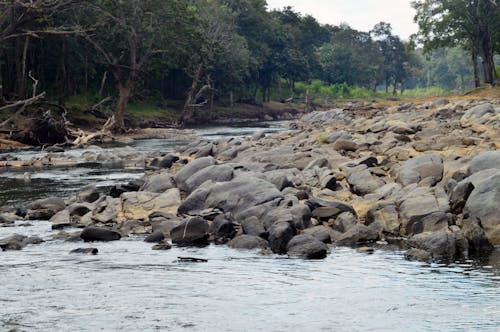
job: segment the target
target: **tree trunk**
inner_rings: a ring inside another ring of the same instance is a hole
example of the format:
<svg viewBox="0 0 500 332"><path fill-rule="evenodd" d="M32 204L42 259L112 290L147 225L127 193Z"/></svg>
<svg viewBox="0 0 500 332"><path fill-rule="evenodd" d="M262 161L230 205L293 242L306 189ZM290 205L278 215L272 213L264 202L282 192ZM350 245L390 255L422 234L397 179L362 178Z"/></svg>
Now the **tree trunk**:
<svg viewBox="0 0 500 332"><path fill-rule="evenodd" d="M475 89L476 88L480 87L480 83L478 67L477 60L477 51L475 46L473 45L471 49L471 54L473 65L474 84Z"/></svg>
<svg viewBox="0 0 500 332"><path fill-rule="evenodd" d="M183 125L188 122L193 118L194 114L194 109L193 107L196 88L199 82L201 74L201 66L199 66L196 70L193 76L191 87L189 88L186 99L183 109L183 111L180 117L180 121L181 125Z"/></svg>
<svg viewBox="0 0 500 332"><path fill-rule="evenodd" d="M120 81L118 84L119 94L119 98L116 109L114 114L115 120L114 126L112 128L113 132L123 133L125 130L124 116L128 103L133 91L134 83L130 78L123 85Z"/></svg>

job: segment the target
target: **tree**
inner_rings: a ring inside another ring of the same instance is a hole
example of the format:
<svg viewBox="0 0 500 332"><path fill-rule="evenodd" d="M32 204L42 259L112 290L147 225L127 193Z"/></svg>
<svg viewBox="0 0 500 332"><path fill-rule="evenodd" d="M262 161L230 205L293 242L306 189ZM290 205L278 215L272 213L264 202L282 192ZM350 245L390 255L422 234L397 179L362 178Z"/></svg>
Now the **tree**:
<svg viewBox="0 0 500 332"><path fill-rule="evenodd" d="M183 54L188 54L191 47L194 33L192 24L195 20L193 11L182 0L132 0L128 1L110 0L94 0L85 2L76 17L83 26L92 31L82 33L83 38L95 49L100 59L114 76L118 88L119 96L114 116L113 130L119 132L125 130L124 116L128 103L133 94L141 73L154 57L169 58L173 57L186 58Z"/></svg>
<svg viewBox="0 0 500 332"><path fill-rule="evenodd" d="M485 83L492 83L496 76L495 63L494 64L495 41L498 35L500 16L500 7L494 0L417 0L412 2L412 6L416 9L417 13L414 20L419 24L419 32L413 38L423 45L426 51L437 47L460 46L470 50L477 86L479 82L477 71L477 58L479 54L482 59Z"/></svg>

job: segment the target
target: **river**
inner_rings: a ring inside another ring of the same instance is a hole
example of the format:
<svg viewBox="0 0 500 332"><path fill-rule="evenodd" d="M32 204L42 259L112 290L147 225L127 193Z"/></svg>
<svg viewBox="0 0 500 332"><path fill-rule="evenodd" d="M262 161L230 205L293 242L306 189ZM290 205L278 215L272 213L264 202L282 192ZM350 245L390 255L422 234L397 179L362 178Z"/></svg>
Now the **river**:
<svg viewBox="0 0 500 332"><path fill-rule="evenodd" d="M334 247L326 259L318 261L306 261L231 249L214 245L204 248L173 248L167 251L155 251L140 238L127 238L116 242L87 244L54 240L15 251L0 252L0 331L285 331L500 331L500 254L498 250L482 261L464 261L445 265L406 261L398 248L376 247L372 255L346 247ZM24 170L5 170L0 173L0 205L13 207L37 198L53 195L68 196L84 184L96 182L103 187L141 177L142 168L99 167L89 164L82 167L29 170L33 179L28 183L22 179ZM278 131L282 129L262 126L246 127L195 128L196 136L214 138L248 135L257 130ZM50 222L32 221L28 225L18 222L15 227L0 228L0 239L13 234L38 235L47 240L52 232ZM171 140L140 140L131 147L138 150L167 152L187 142ZM93 256L69 254L73 248L96 246L100 254ZM193 256L208 259L207 263L187 263L178 261L177 256ZM25 158L36 152L23 152ZM86 151L72 151L77 155Z"/></svg>

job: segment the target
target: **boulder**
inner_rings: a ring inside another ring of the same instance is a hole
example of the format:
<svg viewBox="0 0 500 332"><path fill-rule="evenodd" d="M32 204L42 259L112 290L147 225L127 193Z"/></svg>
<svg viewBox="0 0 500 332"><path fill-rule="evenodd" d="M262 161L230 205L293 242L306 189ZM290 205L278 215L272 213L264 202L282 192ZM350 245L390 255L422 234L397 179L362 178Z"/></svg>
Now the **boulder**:
<svg viewBox="0 0 500 332"><path fill-rule="evenodd" d="M54 215L58 212L65 209L66 205L64 201L60 198L56 197L51 197L44 199L40 199L33 202L28 206L28 212L26 218L30 220L48 220Z"/></svg>
<svg viewBox="0 0 500 332"><path fill-rule="evenodd" d="M241 222L242 229L244 233L244 234L262 237L262 238L266 239L268 234L263 225L256 216L252 216L248 218L247 218L242 221Z"/></svg>
<svg viewBox="0 0 500 332"><path fill-rule="evenodd" d="M88 254L97 255L98 253L98 249L96 248L78 248L70 251L71 254L76 254L74 253L81 254Z"/></svg>
<svg viewBox="0 0 500 332"><path fill-rule="evenodd" d="M484 104L478 105L467 110L464 114L460 120L460 122L463 127L467 127L471 126L475 124L481 124L479 125L486 124L499 118L498 113L491 103L486 103Z"/></svg>
<svg viewBox="0 0 500 332"><path fill-rule="evenodd" d="M333 144L333 148L337 151L355 151L359 148L357 144L352 140L345 139L339 138Z"/></svg>
<svg viewBox="0 0 500 332"><path fill-rule="evenodd" d="M223 215L219 215L211 222L209 229L209 233L213 235L217 241L217 243L222 243L233 238L236 234L236 230L234 225L232 221Z"/></svg>
<svg viewBox="0 0 500 332"><path fill-rule="evenodd" d="M379 239L379 235L377 231L372 228L360 223L358 223L347 229L344 233L335 234L333 239L335 243L345 245L349 245L360 244L369 242L373 242Z"/></svg>
<svg viewBox="0 0 500 332"><path fill-rule="evenodd" d="M239 236L238 236L228 242L228 246L232 248L239 249L266 249L268 246L268 242L259 236L244 234Z"/></svg>
<svg viewBox="0 0 500 332"><path fill-rule="evenodd" d="M168 190L176 187L174 180L172 175L168 173L162 173L160 174L155 174L148 176L145 180L145 182L139 190L149 192L156 193L163 193Z"/></svg>
<svg viewBox="0 0 500 332"><path fill-rule="evenodd" d="M382 178L372 175L369 169L364 169L364 170L352 172L347 178L347 182L348 182L353 192L359 195L363 196L374 192L378 189L386 184Z"/></svg>
<svg viewBox="0 0 500 332"><path fill-rule="evenodd" d="M312 216L319 220L327 221L331 218L335 218L340 214L344 212L349 212L356 216L356 213L352 206L344 202L335 200L329 201L316 198L312 198L304 202L309 208L312 212Z"/></svg>
<svg viewBox="0 0 500 332"><path fill-rule="evenodd" d="M157 230L151 234L147 236L144 240L144 242L153 243L158 243L164 240L165 238L164 232Z"/></svg>
<svg viewBox="0 0 500 332"><path fill-rule="evenodd" d="M161 168L170 168L173 164L179 160L179 157L175 155L171 154L168 154L168 155L161 159L158 163L158 167Z"/></svg>
<svg viewBox="0 0 500 332"><path fill-rule="evenodd" d="M399 215L395 202L388 201L386 202L380 202L368 210L365 220L366 226L376 222L380 223L382 226L382 231L387 234L399 235L400 228Z"/></svg>
<svg viewBox="0 0 500 332"><path fill-rule="evenodd" d="M408 240L408 243L411 247L429 252L434 260L454 260L460 257L464 254L461 250L461 245L460 241L462 240L457 234L448 229L441 229L440 231L434 232L426 232L415 235Z"/></svg>
<svg viewBox="0 0 500 332"><path fill-rule="evenodd" d="M161 194L146 192L133 192L123 193L121 196L121 205L122 203L124 217L129 220L134 219L147 220L152 213L157 212L176 214L178 207L181 203L180 193L178 189L174 188L175 189L170 189Z"/></svg>
<svg viewBox="0 0 500 332"><path fill-rule="evenodd" d="M287 254L292 256L296 256L307 259L322 259L326 257L327 253L327 246L322 242L317 239L311 235L307 234L302 234L293 237L287 244Z"/></svg>
<svg viewBox="0 0 500 332"><path fill-rule="evenodd" d="M208 166L200 170L189 177L184 183L182 189L188 193L190 193L197 188L203 183L208 180L215 182L224 182L232 180L233 176L233 168L225 165L211 165L213 166Z"/></svg>
<svg viewBox="0 0 500 332"><path fill-rule="evenodd" d="M173 243L182 246L202 246L208 244L209 231L209 227L208 222L204 219L200 217L191 217L172 229L170 233L171 238Z"/></svg>
<svg viewBox="0 0 500 332"><path fill-rule="evenodd" d="M195 214L203 210L211 208L216 208L224 212L230 212L234 215L259 205L283 198L282 193L272 184L264 180L250 176L236 176L233 180L228 182L212 183L207 182L191 193L180 206L178 212L181 214Z"/></svg>
<svg viewBox="0 0 500 332"><path fill-rule="evenodd" d="M93 227L87 227L80 233L80 238L86 242L102 241L105 242L119 240L121 239L121 234L115 231L103 228Z"/></svg>
<svg viewBox="0 0 500 332"><path fill-rule="evenodd" d="M296 232L294 228L288 222L282 221L278 221L273 224L269 229L269 237L268 239L271 250L275 253L280 254L285 254L287 251L287 246L289 241L295 236Z"/></svg>
<svg viewBox="0 0 500 332"><path fill-rule="evenodd" d="M413 248L412 248L408 250L407 250L404 255L407 260L427 261L431 261L432 259L432 254L429 252L425 250Z"/></svg>
<svg viewBox="0 0 500 332"><path fill-rule="evenodd" d="M478 222L484 230L489 242L495 246L500 245L500 218L499 207L498 205L500 201L500 173L498 173L475 185L474 189L468 198L463 211L464 218L472 222Z"/></svg>
<svg viewBox="0 0 500 332"><path fill-rule="evenodd" d="M443 163L443 159L439 156L435 154L424 154L424 155L408 160L401 165L397 177L398 182L405 186L407 186L413 183L419 183L425 180L430 181L429 185L433 185L442 180L444 168Z"/></svg>
<svg viewBox="0 0 500 332"><path fill-rule="evenodd" d="M203 158L196 159L185 166L175 175L174 179L177 184L178 188L185 191L186 189L186 181L192 176L199 171L209 166L215 165L215 159L212 157L201 157Z"/></svg>
<svg viewBox="0 0 500 332"><path fill-rule="evenodd" d="M417 187L406 194L399 203L399 211L402 235L409 235L431 231L436 231L443 228L447 228L450 222L449 207L449 201L447 196L442 187L429 188L427 187Z"/></svg>
<svg viewBox="0 0 500 332"><path fill-rule="evenodd" d="M469 174L473 174L483 170L492 169L500 169L500 150L490 151L484 152L474 157L469 164L468 171Z"/></svg>
<svg viewBox="0 0 500 332"><path fill-rule="evenodd" d="M101 194L97 188L94 184L90 184L80 189L76 196L77 197L77 201L81 203L92 203L99 199Z"/></svg>
<svg viewBox="0 0 500 332"><path fill-rule="evenodd" d="M488 254L495 248L489 241L483 228L479 225L478 221L473 221L467 220L463 222L462 229L464 235L468 242L469 246L469 253L473 255L477 255L479 256Z"/></svg>
<svg viewBox="0 0 500 332"><path fill-rule="evenodd" d="M314 237L318 240L324 243L331 243L331 238L330 234L331 230L327 227L322 225L319 225L303 230L303 234L307 234L310 235Z"/></svg>
<svg viewBox="0 0 500 332"><path fill-rule="evenodd" d="M472 182L466 181L462 181L453 188L451 192L450 199L450 209L452 213L458 214L462 213L462 211L470 195L475 188Z"/></svg>
<svg viewBox="0 0 500 332"><path fill-rule="evenodd" d="M134 192L140 190L140 189L144 184L144 180L140 179L132 181L126 184L118 184L114 186L110 189L109 196L116 198L120 197L123 193L128 192Z"/></svg>

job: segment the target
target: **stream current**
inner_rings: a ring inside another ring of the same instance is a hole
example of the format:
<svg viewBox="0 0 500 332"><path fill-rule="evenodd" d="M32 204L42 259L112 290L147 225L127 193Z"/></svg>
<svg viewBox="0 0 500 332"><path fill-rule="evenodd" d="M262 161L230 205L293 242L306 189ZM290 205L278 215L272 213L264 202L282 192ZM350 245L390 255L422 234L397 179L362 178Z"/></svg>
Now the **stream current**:
<svg viewBox="0 0 500 332"><path fill-rule="evenodd" d="M204 248L173 248L167 251L155 251L139 237L130 237L115 242L86 244L53 240L18 251L0 252L0 331L320 331L500 331L500 250L481 261L463 261L445 265L405 261L402 251L394 248L376 247L373 254L366 254L347 247L333 247L326 260L308 261L277 256L264 256L252 251L237 251L224 246L211 246ZM88 164L78 167L28 170L31 174L32 182L24 183L23 174L26 170L1 170L0 175L0 206L15 207L39 198L53 196L67 197L84 185L92 183L105 187L143 177L143 168L128 168ZM249 127L215 127L195 129L196 136L210 139L250 135L257 130L272 132L283 130L262 124ZM0 227L0 239L15 234L36 235L48 240L53 233L50 222L32 221L27 225L20 221L13 227ZM188 142L173 139L138 140L130 147L142 151L168 152ZM97 247L100 253L95 256L77 255L68 253L77 247ZM184 263L177 260L177 256L192 256L208 259L207 263ZM18 158L30 158L38 152L20 152ZM70 153L77 158L87 150L74 150Z"/></svg>

